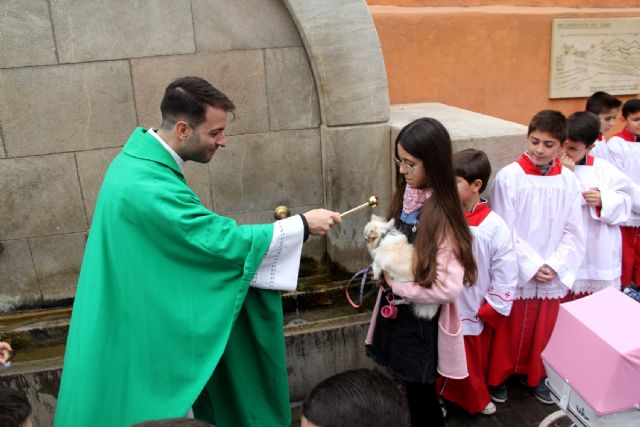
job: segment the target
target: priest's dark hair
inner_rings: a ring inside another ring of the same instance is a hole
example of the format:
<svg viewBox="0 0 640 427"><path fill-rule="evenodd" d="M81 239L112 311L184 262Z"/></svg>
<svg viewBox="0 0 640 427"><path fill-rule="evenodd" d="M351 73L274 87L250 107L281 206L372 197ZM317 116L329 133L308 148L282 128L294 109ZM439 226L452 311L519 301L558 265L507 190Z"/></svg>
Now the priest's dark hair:
<svg viewBox="0 0 640 427"><path fill-rule="evenodd" d="M585 144L586 148L592 146L599 136L600 130L600 121L599 117L592 113L588 112L577 112L567 117L567 122L568 140Z"/></svg>
<svg viewBox="0 0 640 427"><path fill-rule="evenodd" d="M24 392L0 384L0 426L7 427L18 427L22 426L30 415L32 410L31 406Z"/></svg>
<svg viewBox="0 0 640 427"><path fill-rule="evenodd" d="M356 426L379 427L406 427L410 425L408 409L405 396L401 386L383 373L370 369L356 369L340 373L326 379L315 386L307 395L302 406L302 415L309 421L319 427L349 427Z"/></svg>
<svg viewBox="0 0 640 427"><path fill-rule="evenodd" d="M420 224L415 242L416 253L415 280L421 286L429 288L435 280L438 266L437 259L439 249L448 237L455 255L464 268L464 282L467 287L476 282L477 269L472 250L472 236L463 213L463 208L458 195L456 182L452 164L452 143L446 128L436 119L426 117L415 120L404 127L396 138L396 158L398 154L398 145L415 157L422 161L427 181L426 186L433 190L432 196L426 201L419 220ZM398 172L396 186L397 190L392 199L389 211L389 218L399 218L403 207L403 200L406 183L404 175Z"/></svg>
<svg viewBox="0 0 640 427"><path fill-rule="evenodd" d="M541 110L532 119L529 125L527 136L536 131L547 133L551 135L561 143L565 141L567 137L567 132L566 117L561 112L554 110Z"/></svg>
<svg viewBox="0 0 640 427"><path fill-rule="evenodd" d="M163 121L162 126L164 128L171 126L180 120L185 120L191 126L195 128L205 120L206 110L207 105L228 112L234 112L236 107L230 99L223 93L214 87L209 82L199 77L189 76L177 79L168 85L165 91L160 107Z"/></svg>
<svg viewBox="0 0 640 427"><path fill-rule="evenodd" d="M597 91L590 96L587 100L586 105L586 111L590 112L597 115L610 112L612 110L620 108L622 104L620 100L607 93L603 91Z"/></svg>
<svg viewBox="0 0 640 427"><path fill-rule="evenodd" d="M480 190L480 194L486 189L491 173L491 165L486 153L480 150L470 148L453 153L452 160L455 176L462 178L470 184L479 179L482 183Z"/></svg>

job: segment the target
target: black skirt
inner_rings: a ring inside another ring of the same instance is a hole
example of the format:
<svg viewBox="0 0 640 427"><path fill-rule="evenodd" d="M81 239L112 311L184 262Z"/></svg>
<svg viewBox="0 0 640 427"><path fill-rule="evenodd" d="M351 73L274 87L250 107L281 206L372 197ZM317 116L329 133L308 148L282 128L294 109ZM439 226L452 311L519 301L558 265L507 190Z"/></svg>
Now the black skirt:
<svg viewBox="0 0 640 427"><path fill-rule="evenodd" d="M384 368L395 378L400 381L415 383L432 383L436 381L437 375L437 350L438 321L440 310L432 320L415 317L410 304L397 305L399 315L394 319L383 318L378 311L372 346L367 345L367 355ZM382 294L381 308L387 304L386 297L392 291L386 290Z"/></svg>

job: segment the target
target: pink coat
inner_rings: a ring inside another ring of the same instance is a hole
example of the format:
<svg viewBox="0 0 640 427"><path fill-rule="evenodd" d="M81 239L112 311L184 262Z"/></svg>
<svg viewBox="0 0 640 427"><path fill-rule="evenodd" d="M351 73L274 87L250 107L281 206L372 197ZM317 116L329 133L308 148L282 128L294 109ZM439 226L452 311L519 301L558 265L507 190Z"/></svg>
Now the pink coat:
<svg viewBox="0 0 640 427"><path fill-rule="evenodd" d="M439 317L438 342L438 371L442 376L455 379L461 379L468 376L462 329L461 323L455 302L463 288L464 269L453 252L449 241L440 247L437 257L437 271L436 278L429 289L412 282L394 282L385 274L386 281L396 295L402 297L411 302L426 304L442 304ZM376 321L376 316L380 308L382 291L380 289L366 339L366 344L372 344Z"/></svg>

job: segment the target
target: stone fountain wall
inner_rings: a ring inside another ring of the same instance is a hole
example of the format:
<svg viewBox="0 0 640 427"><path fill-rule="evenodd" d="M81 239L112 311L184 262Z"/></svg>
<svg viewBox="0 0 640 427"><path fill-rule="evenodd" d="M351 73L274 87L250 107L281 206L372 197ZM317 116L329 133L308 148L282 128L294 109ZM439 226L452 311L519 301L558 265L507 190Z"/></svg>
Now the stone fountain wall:
<svg viewBox="0 0 640 427"><path fill-rule="evenodd" d="M272 221L272 208L285 203L296 213L319 206L341 211L366 201L371 194L381 195L383 206L388 202L390 186L389 106L386 75L377 34L366 3L356 0L233 0L157 0L150 2L118 0L96 1L31 0L26 2L0 1L0 245L0 314L25 308L65 305L73 298L87 232L104 172L135 126L156 127L160 125L159 103L165 86L176 77L193 74L205 78L232 98L238 107L236 120L228 126L229 146L218 153L210 164L187 164L186 178L205 206L244 223ZM354 215L326 239L314 239L305 247L305 255L317 261L329 260L345 271L360 268L362 254L359 234L367 213Z"/></svg>

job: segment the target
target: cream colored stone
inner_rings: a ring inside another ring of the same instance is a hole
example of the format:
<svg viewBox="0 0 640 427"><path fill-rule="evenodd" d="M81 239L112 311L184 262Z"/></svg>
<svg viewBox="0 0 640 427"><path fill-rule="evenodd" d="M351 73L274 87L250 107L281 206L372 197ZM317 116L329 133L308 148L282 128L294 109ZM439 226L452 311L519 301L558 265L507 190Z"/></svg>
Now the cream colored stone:
<svg viewBox="0 0 640 427"><path fill-rule="evenodd" d="M85 231L87 227L75 162L73 153L0 160L0 186L3 194L0 206L0 235L4 239L14 239Z"/></svg>
<svg viewBox="0 0 640 427"><path fill-rule="evenodd" d="M198 52L211 52L278 47L300 46L302 43L297 30L287 10L280 0L235 0L231 2L223 0L192 0L193 10L196 46Z"/></svg>
<svg viewBox="0 0 640 427"><path fill-rule="evenodd" d="M140 59L132 60L132 72L139 123L146 127L160 127L161 121L160 104L167 85L177 78L187 76L200 76L227 95L236 105L236 119L228 122L227 135L268 132L268 122L263 53L259 50L244 51L197 55L188 55Z"/></svg>
<svg viewBox="0 0 640 427"><path fill-rule="evenodd" d="M297 130L230 137L227 148L218 151L209 165L212 189L214 210L222 214L244 213L271 210L279 205L285 205L295 208L302 206L319 205L323 204L323 194L320 137L318 129Z"/></svg>
<svg viewBox="0 0 640 427"><path fill-rule="evenodd" d="M34 238L29 240L33 257L33 261L43 297L45 302L56 302L70 299L74 297L86 240L86 233L71 234Z"/></svg>
<svg viewBox="0 0 640 427"><path fill-rule="evenodd" d="M356 271L363 268L363 254L365 247L362 232L372 213L385 216L390 200L391 178L391 164L389 134L388 124L335 128L322 127L325 171L324 181L327 188L327 207L335 211L343 212L367 202L371 195L379 196L379 206L375 208L367 208L344 217L342 225L336 228L329 235L328 251L332 261L348 271Z"/></svg>
<svg viewBox="0 0 640 427"><path fill-rule="evenodd" d="M6 154L5 151L3 133L1 127L0 130L0 158L6 158Z"/></svg>
<svg viewBox="0 0 640 427"><path fill-rule="evenodd" d="M152 3L132 2L125 0L93 1L67 0L51 2L51 13L54 25L59 58L62 63L119 59L149 56L191 53L195 52L195 45L190 0L156 0Z"/></svg>
<svg viewBox="0 0 640 427"><path fill-rule="evenodd" d="M0 2L0 66L4 68L53 64L57 63L56 52L49 12L48 1L42 0L16 1L6 0Z"/></svg>
<svg viewBox="0 0 640 427"><path fill-rule="evenodd" d="M387 122L389 115L389 103L386 73L378 36L366 2L360 1L329 0L321 1L294 0L283 0L296 24L307 51L316 81L323 123L329 126L348 125L362 123Z"/></svg>
<svg viewBox="0 0 640 427"><path fill-rule="evenodd" d="M184 174L187 184L191 190L195 192L203 206L212 211L211 188L209 178L209 172L208 165L194 162L187 162L184 170Z"/></svg>
<svg viewBox="0 0 640 427"><path fill-rule="evenodd" d="M267 96L269 107L270 130L310 128L319 127L320 119L318 97L312 73L304 48L282 48L280 49L269 49L265 51L267 83Z"/></svg>
<svg viewBox="0 0 640 427"><path fill-rule="evenodd" d="M33 68L0 70L0 121L3 127L5 148L9 157L44 154L107 147L120 146L136 123L128 62L116 61Z"/></svg>
<svg viewBox="0 0 640 427"><path fill-rule="evenodd" d="M4 248L0 256L0 314L8 312L18 308L23 308L28 306L39 305L42 301L42 297L33 263L28 241L26 239L16 240L0 241Z"/></svg>
<svg viewBox="0 0 640 427"><path fill-rule="evenodd" d="M89 224L91 224L97 198L100 189L107 169L111 162L115 157L121 151L121 147L80 152L76 153L78 169L82 191L85 210Z"/></svg>

